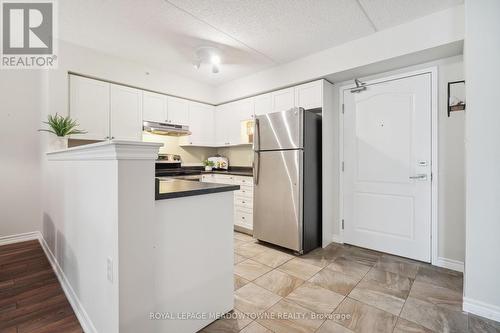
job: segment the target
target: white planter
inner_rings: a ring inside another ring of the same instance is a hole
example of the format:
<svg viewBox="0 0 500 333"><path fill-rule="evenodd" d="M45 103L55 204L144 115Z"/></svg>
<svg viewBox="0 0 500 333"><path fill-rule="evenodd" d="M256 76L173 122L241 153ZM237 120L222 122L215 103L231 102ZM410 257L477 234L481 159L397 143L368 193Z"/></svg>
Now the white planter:
<svg viewBox="0 0 500 333"><path fill-rule="evenodd" d="M68 148L68 139L67 137L51 136L49 144L49 150L51 151L55 151L64 150Z"/></svg>
<svg viewBox="0 0 500 333"><path fill-rule="evenodd" d="M212 171L212 168L214 167L210 166L205 166L205 171Z"/></svg>

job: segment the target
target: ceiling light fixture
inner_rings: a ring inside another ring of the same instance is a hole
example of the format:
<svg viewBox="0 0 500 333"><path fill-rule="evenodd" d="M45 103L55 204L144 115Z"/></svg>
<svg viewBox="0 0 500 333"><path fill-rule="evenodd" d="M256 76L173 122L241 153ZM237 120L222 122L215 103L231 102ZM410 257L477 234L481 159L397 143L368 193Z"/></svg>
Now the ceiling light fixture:
<svg viewBox="0 0 500 333"><path fill-rule="evenodd" d="M202 64L205 63L211 65L211 71L215 74L220 72L221 59L219 50L213 47L201 47L196 50L195 56L196 56L195 60L193 64L194 67L199 70Z"/></svg>

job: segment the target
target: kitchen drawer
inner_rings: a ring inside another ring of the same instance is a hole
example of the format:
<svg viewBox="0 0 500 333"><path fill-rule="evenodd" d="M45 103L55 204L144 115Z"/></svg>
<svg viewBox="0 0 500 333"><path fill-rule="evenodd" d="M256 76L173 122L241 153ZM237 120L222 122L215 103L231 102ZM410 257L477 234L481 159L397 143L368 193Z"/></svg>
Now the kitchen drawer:
<svg viewBox="0 0 500 333"><path fill-rule="evenodd" d="M224 184L233 184L233 177L228 175L208 174L204 174L202 177L202 181L205 182L215 183Z"/></svg>
<svg viewBox="0 0 500 333"><path fill-rule="evenodd" d="M244 197L251 199L253 199L253 188L252 188L245 186L240 186L240 190L236 191L235 192L235 196Z"/></svg>
<svg viewBox="0 0 500 333"><path fill-rule="evenodd" d="M234 205L239 207L243 207L251 209L253 208L253 200L249 198L239 196L235 196Z"/></svg>
<svg viewBox="0 0 500 333"><path fill-rule="evenodd" d="M233 176L229 175L213 174L214 178L216 183L228 184L232 184L234 183Z"/></svg>
<svg viewBox="0 0 500 333"><path fill-rule="evenodd" d="M234 176L234 184L236 184L242 186L249 186L253 187L253 178L251 177L238 176Z"/></svg>
<svg viewBox="0 0 500 333"><path fill-rule="evenodd" d="M249 229L252 229L253 225L253 216L254 215L241 212L236 212L235 215L235 219L234 223L237 225L239 225L245 227Z"/></svg>
<svg viewBox="0 0 500 333"><path fill-rule="evenodd" d="M244 207L240 206L235 206L234 209L235 207L235 212L238 213L238 212L240 213L251 214L252 216L253 212L253 208Z"/></svg>
<svg viewBox="0 0 500 333"><path fill-rule="evenodd" d="M210 175L202 175L201 181L204 182L212 182L212 184L215 180L215 177L214 179L213 175L209 174Z"/></svg>

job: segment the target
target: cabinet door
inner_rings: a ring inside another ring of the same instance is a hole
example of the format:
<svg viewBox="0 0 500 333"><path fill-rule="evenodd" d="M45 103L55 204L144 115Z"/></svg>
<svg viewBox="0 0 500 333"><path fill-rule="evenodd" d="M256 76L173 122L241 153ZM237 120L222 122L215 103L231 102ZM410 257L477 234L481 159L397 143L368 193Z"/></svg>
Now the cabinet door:
<svg viewBox="0 0 500 333"><path fill-rule="evenodd" d="M215 108L214 114L215 128L215 144L219 146L229 145L229 135L228 131L230 127L230 120L228 119L230 106L228 102L228 104L224 104L219 106Z"/></svg>
<svg viewBox="0 0 500 333"><path fill-rule="evenodd" d="M143 114L142 118L144 121L167 122L167 116L166 109L167 111L166 99L165 95L144 91L143 92Z"/></svg>
<svg viewBox="0 0 500 333"><path fill-rule="evenodd" d="M250 143L250 131L249 127L253 127L253 123L255 108L255 98L248 98L246 99L235 102L234 111L234 117L236 118L234 121L234 130L230 131L231 135L229 142L232 144L246 144Z"/></svg>
<svg viewBox="0 0 500 333"><path fill-rule="evenodd" d="M141 120L142 116L142 91L137 89L113 84L111 84L111 118L111 135L113 139L130 140L142 140L142 124Z"/></svg>
<svg viewBox="0 0 500 333"><path fill-rule="evenodd" d="M255 110L255 103L254 98L248 98L234 102L234 108L240 121L250 120L254 118Z"/></svg>
<svg viewBox="0 0 500 333"><path fill-rule="evenodd" d="M277 112L289 110L295 106L294 99L294 89L293 87L291 88L284 89L277 91L271 93L272 97L272 112Z"/></svg>
<svg viewBox="0 0 500 333"><path fill-rule="evenodd" d="M245 110L245 104L239 101L235 102L229 103L217 107L215 112L216 144L219 145L224 146L241 144L241 123L243 119L248 117L248 110Z"/></svg>
<svg viewBox="0 0 500 333"><path fill-rule="evenodd" d="M189 101L183 99L172 97L167 97L167 116L168 122L178 125L188 125L189 119Z"/></svg>
<svg viewBox="0 0 500 333"><path fill-rule="evenodd" d="M69 114L79 125L78 129L87 131L87 134L76 135L73 137L78 139L101 140L107 139L109 135L109 111L110 105L109 101L110 93L110 84L102 81L95 80L73 75L70 75L70 109Z"/></svg>
<svg viewBox="0 0 500 333"><path fill-rule="evenodd" d="M255 97L254 100L254 107L255 115L263 115L272 112L273 108L272 105L272 98L271 93L267 93L267 94L260 95Z"/></svg>
<svg viewBox="0 0 500 333"><path fill-rule="evenodd" d="M189 126L192 134L187 137L182 137L181 143L182 145L205 146L209 146L214 144L214 107L209 105L193 102L189 102Z"/></svg>
<svg viewBox="0 0 500 333"><path fill-rule="evenodd" d="M301 107L305 109L310 109L319 108L323 106L323 80L317 81L301 85L295 87L295 102L296 106Z"/></svg>

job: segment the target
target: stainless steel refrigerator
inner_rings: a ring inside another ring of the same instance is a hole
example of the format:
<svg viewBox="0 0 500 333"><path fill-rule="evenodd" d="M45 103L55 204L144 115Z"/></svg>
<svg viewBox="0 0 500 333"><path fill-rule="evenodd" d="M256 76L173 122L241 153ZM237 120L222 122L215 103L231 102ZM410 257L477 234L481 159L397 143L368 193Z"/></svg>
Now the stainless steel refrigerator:
<svg viewBox="0 0 500 333"><path fill-rule="evenodd" d="M301 108L296 108L286 111L266 114L257 116L255 120L254 141L253 145L254 153L254 237L260 240L293 250L300 253L305 253L321 245L321 121L321 115L316 112L308 111Z"/></svg>

